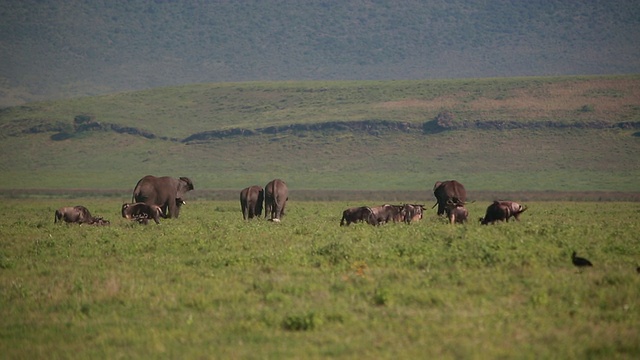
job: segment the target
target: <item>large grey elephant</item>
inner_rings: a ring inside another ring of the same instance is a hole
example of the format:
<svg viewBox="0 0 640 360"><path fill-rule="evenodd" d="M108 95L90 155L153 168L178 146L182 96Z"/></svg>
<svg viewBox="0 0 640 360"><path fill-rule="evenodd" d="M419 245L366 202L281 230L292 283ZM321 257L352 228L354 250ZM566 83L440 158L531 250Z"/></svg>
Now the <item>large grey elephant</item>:
<svg viewBox="0 0 640 360"><path fill-rule="evenodd" d="M138 181L134 189L132 197L132 202L143 202L150 205L157 205L162 209L162 213L168 218L178 218L180 210L179 202L182 203L182 198L185 193L194 189L193 183L188 177L181 177L178 179L170 177L156 177L151 175L147 175Z"/></svg>
<svg viewBox="0 0 640 360"><path fill-rule="evenodd" d="M438 205L437 215L444 215L447 206L454 205L458 205L462 206L466 201L466 190L462 184L455 180L447 180L449 181L436 182L433 189L437 202L432 208Z"/></svg>
<svg viewBox="0 0 640 360"><path fill-rule="evenodd" d="M254 185L243 189L240 194L240 200L242 213L245 220L254 218L255 217L259 217L262 215L264 196L264 189L260 186Z"/></svg>
<svg viewBox="0 0 640 360"><path fill-rule="evenodd" d="M269 216L271 221L279 222L282 216L285 212L285 207L288 200L288 188L285 182L280 179L274 179L265 186L265 192L264 196L265 200L265 218Z"/></svg>

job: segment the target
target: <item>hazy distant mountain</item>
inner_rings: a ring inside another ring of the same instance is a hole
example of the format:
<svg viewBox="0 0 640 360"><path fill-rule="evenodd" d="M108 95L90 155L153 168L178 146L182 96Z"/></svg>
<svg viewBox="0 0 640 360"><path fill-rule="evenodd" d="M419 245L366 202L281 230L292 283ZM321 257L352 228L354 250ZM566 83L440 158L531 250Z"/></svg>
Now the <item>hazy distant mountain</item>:
<svg viewBox="0 0 640 360"><path fill-rule="evenodd" d="M267 0L209 1L136 0L124 1L61 0L4 0L0 9L0 107L31 101L197 82L267 80L340 79L413 79L543 75L640 73L640 2L636 0L595 1L589 0L536 1L446 0L423 1L385 0L320 1Z"/></svg>

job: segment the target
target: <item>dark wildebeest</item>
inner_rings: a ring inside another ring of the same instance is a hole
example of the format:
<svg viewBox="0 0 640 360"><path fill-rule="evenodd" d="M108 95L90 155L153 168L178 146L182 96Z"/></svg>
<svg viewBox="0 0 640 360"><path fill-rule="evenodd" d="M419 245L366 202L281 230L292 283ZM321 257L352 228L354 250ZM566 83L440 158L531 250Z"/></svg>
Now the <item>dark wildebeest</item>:
<svg viewBox="0 0 640 360"><path fill-rule="evenodd" d="M527 208L526 206L523 206L516 202L510 201L499 201L500 204L508 207L510 211L510 217L514 217L518 222L519 220L519 215L528 209Z"/></svg>
<svg viewBox="0 0 640 360"><path fill-rule="evenodd" d="M127 219L134 220L146 225L149 219L153 219L156 223L156 224L160 224L159 217L166 218L160 207L156 205L151 205L141 202L136 203L124 203L122 206L122 217ZM181 198L179 202L182 202ZM176 198L176 203L178 200Z"/></svg>
<svg viewBox="0 0 640 360"><path fill-rule="evenodd" d="M439 181L435 183L433 189L437 202L432 208L438 205L437 215L442 215L445 213L447 204L451 201L455 204L464 204L466 201L466 190L462 184L455 180L450 180L442 182Z"/></svg>
<svg viewBox="0 0 640 360"><path fill-rule="evenodd" d="M401 211L403 217L403 221L408 224L412 223L410 222L421 220L423 217L424 209L425 211L424 205L412 204L404 204Z"/></svg>
<svg viewBox="0 0 640 360"><path fill-rule="evenodd" d="M168 218L178 218L180 210L177 199L181 199L184 194L189 191L194 190L193 182L187 177L181 177L177 179L165 176L163 177L156 177L151 175L147 175L138 181L134 189L132 196L132 203L143 202L150 205L156 205L161 207L163 214Z"/></svg>
<svg viewBox="0 0 640 360"><path fill-rule="evenodd" d="M265 218L269 216L271 221L280 222L282 217L285 213L286 204L288 200L288 188L285 182L280 179L274 179L267 184L264 191L265 213Z"/></svg>
<svg viewBox="0 0 640 360"><path fill-rule="evenodd" d="M360 207L355 207L347 209L343 211L343 215L339 226L348 225L352 223L356 223L362 221L372 225L377 225L377 222L371 208L366 206Z"/></svg>
<svg viewBox="0 0 640 360"><path fill-rule="evenodd" d="M490 223L493 224L497 221L504 221L508 222L508 220L511 216L511 210L509 206L505 205L498 201L494 201L492 204L487 207L486 212L484 218L479 218L481 224L485 225Z"/></svg>
<svg viewBox="0 0 640 360"><path fill-rule="evenodd" d="M110 225L110 221L102 218L103 217L94 217L92 222L89 224L94 225Z"/></svg>
<svg viewBox="0 0 640 360"><path fill-rule="evenodd" d="M111 223L109 221L104 219L101 217L93 217L88 209L83 206L79 205L72 207L64 207L60 208L55 211L54 223L57 223L59 221L64 221L67 223L89 224L94 225L108 225Z"/></svg>
<svg viewBox="0 0 640 360"><path fill-rule="evenodd" d="M259 217L262 215L264 196L264 190L261 186L255 185L243 189L240 194L240 200L242 213L245 220L254 218L255 217Z"/></svg>
<svg viewBox="0 0 640 360"><path fill-rule="evenodd" d="M383 205L370 208L372 209L374 219L377 224L382 224L393 221L394 222L398 222L403 221L402 206L396 205L385 204Z"/></svg>
<svg viewBox="0 0 640 360"><path fill-rule="evenodd" d="M451 224L456 224L454 223L462 224L466 222L469 214L468 211L464 205L456 204L453 206L447 206L445 211L449 220Z"/></svg>

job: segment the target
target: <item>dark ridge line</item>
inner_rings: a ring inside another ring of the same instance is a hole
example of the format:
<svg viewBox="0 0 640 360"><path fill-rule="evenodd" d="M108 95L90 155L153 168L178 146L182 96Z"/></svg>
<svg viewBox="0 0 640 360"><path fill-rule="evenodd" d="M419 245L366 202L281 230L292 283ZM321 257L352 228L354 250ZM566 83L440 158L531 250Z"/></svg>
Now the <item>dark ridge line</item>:
<svg viewBox="0 0 640 360"><path fill-rule="evenodd" d="M469 129L488 130L541 129L640 129L640 121L630 121L613 123L605 121L575 122L545 121L527 122L492 120L453 121L439 117L419 124L400 121L382 120L336 121L308 124L294 124L264 127L255 129L237 128L199 132L182 139L159 136L149 131L134 127L91 121L78 124L71 126L58 122L50 124L40 123L19 131L9 131L6 135L13 136L51 132L57 132L50 137L55 141L59 141L71 138L80 133L92 131L109 131L152 139L193 144L229 138L245 136L288 134L311 132L361 132L376 136L386 132L421 133L427 135L450 131ZM640 136L640 132L636 132L634 136Z"/></svg>
<svg viewBox="0 0 640 360"><path fill-rule="evenodd" d="M235 128L220 130L212 130L193 134L180 141L189 144L242 136L251 136L265 134L272 134L321 131L343 131L366 132L372 135L378 135L383 131L419 132L426 134L435 134L440 132L467 129L492 130L533 129L564 129L568 128L583 129L640 129L640 121L634 121L612 123L604 121L578 122L568 123L553 121L528 122L483 120L450 122L435 119L419 124L414 124L406 122L383 120L343 121L335 121L311 124L296 124L268 127L255 129Z"/></svg>

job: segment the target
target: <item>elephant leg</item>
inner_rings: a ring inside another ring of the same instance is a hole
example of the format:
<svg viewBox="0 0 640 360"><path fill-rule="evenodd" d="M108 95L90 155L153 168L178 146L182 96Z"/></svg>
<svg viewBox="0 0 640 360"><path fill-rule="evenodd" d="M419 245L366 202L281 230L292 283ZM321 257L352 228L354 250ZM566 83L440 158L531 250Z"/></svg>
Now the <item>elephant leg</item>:
<svg viewBox="0 0 640 360"><path fill-rule="evenodd" d="M178 218L179 214L179 208L175 200L173 201L169 201L168 207L169 211L169 215L168 216L172 218Z"/></svg>

